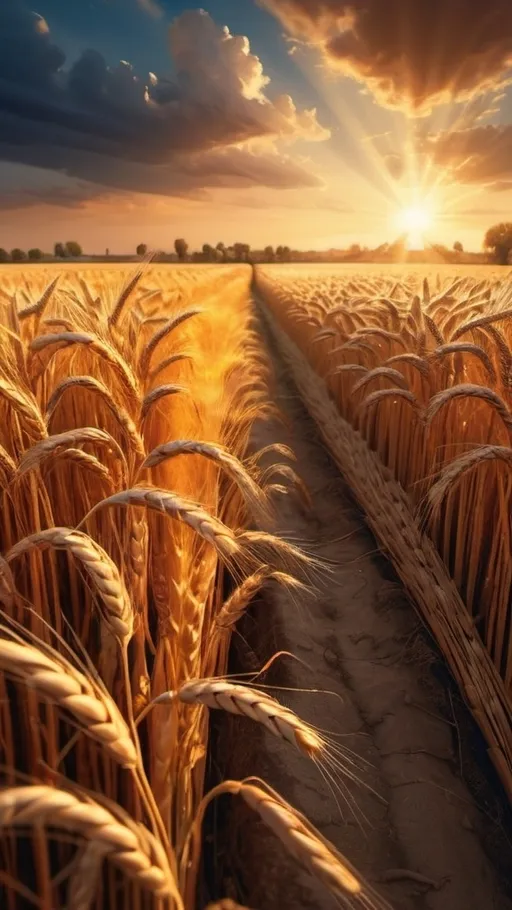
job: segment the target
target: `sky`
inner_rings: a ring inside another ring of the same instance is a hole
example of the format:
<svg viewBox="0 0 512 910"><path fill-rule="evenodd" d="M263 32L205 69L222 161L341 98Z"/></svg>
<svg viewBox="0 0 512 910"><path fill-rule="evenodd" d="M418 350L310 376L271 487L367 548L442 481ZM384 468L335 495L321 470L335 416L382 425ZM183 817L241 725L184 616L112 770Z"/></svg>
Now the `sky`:
<svg viewBox="0 0 512 910"><path fill-rule="evenodd" d="M395 239L407 224L411 208L431 241L479 250L488 226L512 218L512 3L508 0L237 0L211 0L204 9L169 0L0 0L0 247L51 250L56 241L77 240L87 253L131 253L140 242L155 250L172 250L175 237L184 237L194 250L206 243L248 243L254 248L282 244L299 250L344 248L355 242L372 248Z"/></svg>

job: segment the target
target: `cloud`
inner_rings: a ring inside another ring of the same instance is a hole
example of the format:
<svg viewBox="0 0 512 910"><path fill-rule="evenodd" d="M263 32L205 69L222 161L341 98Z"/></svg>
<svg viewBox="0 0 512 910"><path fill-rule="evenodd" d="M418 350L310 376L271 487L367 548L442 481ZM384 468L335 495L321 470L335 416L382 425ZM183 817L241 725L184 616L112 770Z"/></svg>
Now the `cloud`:
<svg viewBox="0 0 512 910"><path fill-rule="evenodd" d="M259 0L272 11L292 34L320 48L326 64L367 85L379 102L388 107L405 109L412 114L425 114L432 106L451 100L464 100L497 87L512 65L512 3L508 0L398 0L363 0L348 2L344 0Z"/></svg>
<svg viewBox="0 0 512 910"><path fill-rule="evenodd" d="M38 15L27 12L16 0L8 13L0 12L0 159L61 171L76 178L116 189L150 193L177 194L210 185L248 185L259 182L272 187L315 185L320 181L300 162L278 152L276 141L324 141L331 134L319 125L315 110L298 110L290 96L281 95L271 101L266 92L269 81L257 56L251 54L248 40L216 25L212 18L202 10L184 12L170 27L170 49L176 75L173 81L160 79L154 73L141 77L126 60L111 68L99 52L89 48L67 69L63 52L53 43L48 25ZM246 146L255 140L266 140L265 152L260 153Z"/></svg>
<svg viewBox="0 0 512 910"><path fill-rule="evenodd" d="M247 147L233 147L202 152L192 156L175 156L172 165L151 165L123 160L70 148L60 149L48 145L39 147L39 168L32 168L32 151L30 146L18 147L18 173L15 180L8 173L5 180L0 180L0 209L26 207L37 204L51 206L79 206L114 193L122 195L132 192L158 196L181 197L207 201L209 189L224 188L239 190L265 187L275 190L322 188L324 183L304 163L270 148L253 151ZM41 168L56 169L61 172L42 171ZM101 183L96 177L101 174Z"/></svg>
<svg viewBox="0 0 512 910"><path fill-rule="evenodd" d="M51 40L47 23L42 17L22 7L15 0L6 7L0 8L0 79L29 87L46 87L65 61L65 55Z"/></svg>
<svg viewBox="0 0 512 910"><path fill-rule="evenodd" d="M464 184L477 184L488 185L497 190L509 189L512 184L512 125L500 126L485 126L440 133L425 137L421 144L421 151L430 157L436 165L448 169L454 181Z"/></svg>
<svg viewBox="0 0 512 910"><path fill-rule="evenodd" d="M137 0L137 3L140 8L151 16L156 19L162 18L164 15L164 11L160 5L156 0Z"/></svg>

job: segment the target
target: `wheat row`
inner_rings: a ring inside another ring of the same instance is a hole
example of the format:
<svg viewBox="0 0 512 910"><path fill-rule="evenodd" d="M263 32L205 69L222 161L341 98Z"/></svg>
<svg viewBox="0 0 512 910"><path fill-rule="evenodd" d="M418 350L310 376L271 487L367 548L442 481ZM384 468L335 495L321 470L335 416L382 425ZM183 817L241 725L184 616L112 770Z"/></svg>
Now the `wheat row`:
<svg viewBox="0 0 512 910"><path fill-rule="evenodd" d="M416 523L434 543L467 608L472 630L482 641L502 681L503 697L508 699L505 716L510 712L512 689L512 284L491 271L479 281L463 274L443 278L404 273L394 276L317 271L304 275L299 269L258 270L258 291L279 324L322 380L338 412L369 446L407 494L407 508L416 515Z"/></svg>
<svg viewBox="0 0 512 910"><path fill-rule="evenodd" d="M257 454L247 458L252 424L266 409L266 373L252 325L248 268L160 269L144 265L134 274L104 268L56 273L45 268L0 274L0 766L0 906L13 910L31 903L45 910L109 908L193 910L203 898L225 907L235 904L208 893L201 867L204 811L217 794L228 792L247 803L286 850L339 899L354 906L384 908L388 905L305 819L261 781L229 781L208 792L209 713L212 708L244 716L300 751L305 760L322 761L328 745L316 730L263 690L226 678L230 638L256 591L267 582L297 587L296 569L307 567L307 558L283 539L247 529L269 516L269 492L290 470L261 471Z"/></svg>

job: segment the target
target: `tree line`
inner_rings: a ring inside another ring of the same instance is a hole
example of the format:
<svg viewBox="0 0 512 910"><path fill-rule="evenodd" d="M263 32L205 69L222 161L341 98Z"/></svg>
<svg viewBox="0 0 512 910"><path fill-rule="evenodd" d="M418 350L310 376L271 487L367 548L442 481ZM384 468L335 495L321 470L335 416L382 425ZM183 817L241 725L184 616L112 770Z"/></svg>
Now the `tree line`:
<svg viewBox="0 0 512 910"><path fill-rule="evenodd" d="M41 261L45 256L44 252L38 248L32 248L27 251L17 248L13 248L10 252L0 247L0 263L6 263L10 262L17 263L27 261ZM83 254L82 248L78 242L74 241L68 241L64 243L57 242L54 246L54 257L59 259L72 258L80 258Z"/></svg>
<svg viewBox="0 0 512 910"><path fill-rule="evenodd" d="M189 253L189 245L184 238L177 238L174 243L174 251L179 261L206 262L252 262L251 246L246 243L237 242L227 247L223 242L218 242L215 246L205 242L201 250ZM502 222L489 228L485 235L483 247L491 262L501 265L512 264L512 222ZM0 263L32 261L40 261L46 256L40 248L33 248L26 251L15 247L10 252L0 247ZM289 246L279 245L275 248L267 244L262 253L258 252L257 258L269 262L292 262L293 255ZM77 241L55 242L53 254L55 259L79 258L84 254L81 246ZM405 246L405 238L400 238L393 244L383 244L373 252L381 254L393 251L395 247ZM368 250L362 250L359 244L353 244L347 252L353 259L364 253L372 253ZM148 252L148 244L140 243L136 249L137 256L144 258ZM464 252L462 244L457 240L453 245L453 251L460 255ZM431 248L440 252L449 252L443 245L435 244Z"/></svg>
<svg viewBox="0 0 512 910"><path fill-rule="evenodd" d="M177 238L174 243L174 249L179 262L185 262L189 260L196 262L227 262L231 261L242 262L251 262L251 246L246 243L237 242L230 246L226 246L223 242L219 242L214 246L208 243L204 243L201 250L189 254L189 244L182 238ZM264 248L263 255L267 261L291 261L292 254L290 247L278 245L275 250L271 245ZM141 242L136 249L136 254L140 257L146 257L148 250L147 244Z"/></svg>

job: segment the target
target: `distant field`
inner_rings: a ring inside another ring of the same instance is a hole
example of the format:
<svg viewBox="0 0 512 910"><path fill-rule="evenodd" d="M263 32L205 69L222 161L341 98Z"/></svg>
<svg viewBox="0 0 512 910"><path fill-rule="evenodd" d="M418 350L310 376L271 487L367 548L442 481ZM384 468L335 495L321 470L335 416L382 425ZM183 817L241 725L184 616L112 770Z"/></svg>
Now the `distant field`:
<svg viewBox="0 0 512 910"><path fill-rule="evenodd" d="M512 273L512 266L501 266L464 264L460 265L448 264L431 264L425 265L403 264L363 263L352 262L335 264L331 263L279 263L258 265L256 269L275 273L279 271L285 276L294 273L311 276L316 275L322 276L333 275L344 277L354 277L360 275L366 275L370 277L387 276L417 275L421 278L426 277L434 277L439 274L441 278L448 278L454 275L473 276L477 279L504 278Z"/></svg>

